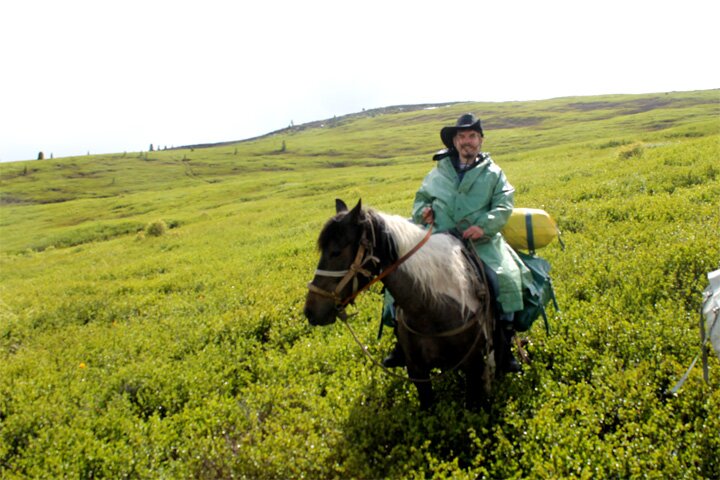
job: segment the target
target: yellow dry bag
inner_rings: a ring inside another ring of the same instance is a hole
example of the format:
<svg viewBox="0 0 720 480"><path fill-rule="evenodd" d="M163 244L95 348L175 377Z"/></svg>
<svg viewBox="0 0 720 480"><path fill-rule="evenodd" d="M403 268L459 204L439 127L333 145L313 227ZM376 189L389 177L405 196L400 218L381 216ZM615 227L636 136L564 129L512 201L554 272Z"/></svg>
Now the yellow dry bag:
<svg viewBox="0 0 720 480"><path fill-rule="evenodd" d="M503 229L502 233L505 239L510 246L517 250L526 250L533 254L536 249L541 248L551 243L555 238L559 238L560 233L555 222L548 213L541 209L523 208L514 208L510 218Z"/></svg>

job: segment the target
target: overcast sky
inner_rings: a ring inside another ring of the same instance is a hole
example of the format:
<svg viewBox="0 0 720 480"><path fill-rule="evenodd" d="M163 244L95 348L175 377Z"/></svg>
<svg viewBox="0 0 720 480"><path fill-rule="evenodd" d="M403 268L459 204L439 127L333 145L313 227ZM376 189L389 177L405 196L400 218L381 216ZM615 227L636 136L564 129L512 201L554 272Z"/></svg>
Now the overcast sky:
<svg viewBox="0 0 720 480"><path fill-rule="evenodd" d="M145 150L150 146L173 146L244 139L296 124L390 105L468 101L501 101L543 99L563 96L696 90L720 88L720 4L717 0L491 1L326 1L122 0L4 0L0 5L0 162L35 158L40 150L48 157Z"/></svg>

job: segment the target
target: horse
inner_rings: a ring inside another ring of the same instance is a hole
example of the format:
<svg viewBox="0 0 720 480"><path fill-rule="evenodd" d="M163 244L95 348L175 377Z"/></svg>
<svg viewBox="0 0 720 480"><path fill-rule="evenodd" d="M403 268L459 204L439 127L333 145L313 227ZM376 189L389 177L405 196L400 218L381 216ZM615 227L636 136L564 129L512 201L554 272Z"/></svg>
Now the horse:
<svg viewBox="0 0 720 480"><path fill-rule="evenodd" d="M432 406L434 397L431 382L431 370L436 369L446 372L458 369L464 372L466 379L466 403L473 408L486 403L491 393L495 367L493 332L495 319L487 285L473 268L459 239L449 234L434 234L402 217L362 208L361 199L351 211L339 198L336 202L336 214L326 222L318 238L320 259L312 281L308 285L304 314L312 326L333 324L338 317L346 321L345 306L373 282L380 279L395 300L397 322L396 335L405 357L407 376L416 386L421 409L426 410Z"/></svg>

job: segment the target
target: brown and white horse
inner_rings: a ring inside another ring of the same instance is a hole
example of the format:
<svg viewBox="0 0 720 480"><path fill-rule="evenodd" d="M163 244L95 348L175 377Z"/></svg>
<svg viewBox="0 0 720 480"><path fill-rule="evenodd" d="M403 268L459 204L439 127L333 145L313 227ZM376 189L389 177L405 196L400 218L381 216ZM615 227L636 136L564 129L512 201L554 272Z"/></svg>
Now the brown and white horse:
<svg viewBox="0 0 720 480"><path fill-rule="evenodd" d="M405 356L408 376L417 387L421 408L429 408L433 399L430 375L432 369L448 370L457 368L465 372L467 402L472 407L487 401L495 368L493 345L493 315L487 290L469 263L460 240L448 234L436 234L429 236L426 230L401 217L362 209L360 200L351 211L341 199L336 201L336 214L324 226L317 241L321 256L307 295L304 312L311 325L329 325L338 317L345 318L344 307L373 279L381 277L385 287L394 296L398 323L396 334Z"/></svg>

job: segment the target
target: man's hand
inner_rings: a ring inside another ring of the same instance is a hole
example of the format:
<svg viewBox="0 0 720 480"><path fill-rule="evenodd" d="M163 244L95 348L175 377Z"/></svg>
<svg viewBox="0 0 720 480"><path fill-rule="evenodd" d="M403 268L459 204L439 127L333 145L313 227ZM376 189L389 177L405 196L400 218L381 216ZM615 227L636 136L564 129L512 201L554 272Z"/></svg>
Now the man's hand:
<svg viewBox="0 0 720 480"><path fill-rule="evenodd" d="M433 211L431 207L425 207L422 212L422 219L425 225L426 224L433 224L434 222L434 215Z"/></svg>
<svg viewBox="0 0 720 480"><path fill-rule="evenodd" d="M463 239L477 240L485 236L484 230L480 227L474 225L467 228L463 233Z"/></svg>

